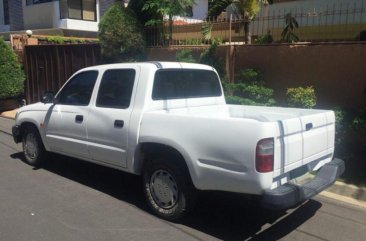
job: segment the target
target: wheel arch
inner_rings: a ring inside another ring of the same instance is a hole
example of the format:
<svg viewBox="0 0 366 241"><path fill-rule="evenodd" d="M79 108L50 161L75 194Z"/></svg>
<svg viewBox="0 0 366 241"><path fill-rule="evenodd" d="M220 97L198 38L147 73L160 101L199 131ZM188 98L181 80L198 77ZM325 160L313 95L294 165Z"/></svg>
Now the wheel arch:
<svg viewBox="0 0 366 241"><path fill-rule="evenodd" d="M20 127L20 132L22 136L23 136L25 129L30 126L35 127L35 128L38 132L40 135L40 130L38 129L38 125L33 122L29 121L24 121L19 125Z"/></svg>
<svg viewBox="0 0 366 241"><path fill-rule="evenodd" d="M45 143L44 136L43 136L38 124L33 121L29 120L25 120L23 121L19 124L20 128L21 138L23 137L24 131L27 127L31 126L35 128L38 132L38 133L41 138L43 146L46 147Z"/></svg>
<svg viewBox="0 0 366 241"><path fill-rule="evenodd" d="M175 157L171 159L184 167L188 173L192 181L195 186L195 179L196 175L195 174L193 165L191 160L187 152L181 148L175 146L160 142L156 142L150 141L152 142L147 142L139 143L135 150L133 168L134 173L141 174L143 171L143 169L147 162L150 161L151 156L158 155L156 156Z"/></svg>

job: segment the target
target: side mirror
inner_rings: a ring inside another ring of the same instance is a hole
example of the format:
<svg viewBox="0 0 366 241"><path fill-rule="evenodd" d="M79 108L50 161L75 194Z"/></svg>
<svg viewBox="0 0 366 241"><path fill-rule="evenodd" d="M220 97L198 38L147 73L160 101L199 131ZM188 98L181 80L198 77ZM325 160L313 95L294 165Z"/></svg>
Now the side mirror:
<svg viewBox="0 0 366 241"><path fill-rule="evenodd" d="M47 91L43 92L43 93L41 97L41 102L45 104L48 103L53 103L54 101L54 92L52 91Z"/></svg>

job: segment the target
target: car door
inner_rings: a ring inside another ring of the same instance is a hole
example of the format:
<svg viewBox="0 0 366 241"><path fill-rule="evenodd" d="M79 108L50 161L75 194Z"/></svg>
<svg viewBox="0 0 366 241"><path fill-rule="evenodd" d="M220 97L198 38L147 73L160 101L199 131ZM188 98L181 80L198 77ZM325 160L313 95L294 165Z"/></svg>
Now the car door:
<svg viewBox="0 0 366 241"><path fill-rule="evenodd" d="M129 126L130 117L132 112L134 87L137 77L137 69L130 68L128 69L111 69L105 71L101 80L96 100L94 106L90 108L89 116L87 126L88 144L88 148L92 159L102 163L120 167L126 167Z"/></svg>
<svg viewBox="0 0 366 241"><path fill-rule="evenodd" d="M86 124L88 118L89 106L90 101L96 80L98 76L98 71L86 71L77 74L71 78L58 94L57 94L55 103L50 108L45 119L45 127L46 139L51 151L82 158L88 158L89 154L87 149Z"/></svg>

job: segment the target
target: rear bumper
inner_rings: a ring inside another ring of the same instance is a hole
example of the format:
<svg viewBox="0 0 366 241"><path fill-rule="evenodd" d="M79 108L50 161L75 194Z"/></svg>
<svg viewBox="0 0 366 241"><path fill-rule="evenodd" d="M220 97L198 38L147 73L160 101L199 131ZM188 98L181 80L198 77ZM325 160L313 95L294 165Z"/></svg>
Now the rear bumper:
<svg viewBox="0 0 366 241"><path fill-rule="evenodd" d="M12 135L15 143L18 143L22 141L21 130L19 125L14 125L12 128Z"/></svg>
<svg viewBox="0 0 366 241"><path fill-rule="evenodd" d="M345 170L345 165L343 160L339 159L334 159L329 163L325 164L318 172L316 176L311 180L301 186L294 184L288 183L281 186L275 189L266 191L263 195L262 206L266 208L275 210L292 208L298 205L306 200L311 198L317 194L324 190L333 184L340 175L342 175Z"/></svg>

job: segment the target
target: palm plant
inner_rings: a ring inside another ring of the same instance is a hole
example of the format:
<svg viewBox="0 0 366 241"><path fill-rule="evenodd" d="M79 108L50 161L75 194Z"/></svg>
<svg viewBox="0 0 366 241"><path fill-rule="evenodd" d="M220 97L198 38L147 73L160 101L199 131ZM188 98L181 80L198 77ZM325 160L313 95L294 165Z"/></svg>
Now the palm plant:
<svg viewBox="0 0 366 241"><path fill-rule="evenodd" d="M287 13L285 17L285 27L281 34L282 38L282 40L286 41L287 43L291 43L299 41L299 37L293 32L299 27L299 25L297 21L294 16L293 17L291 13Z"/></svg>

